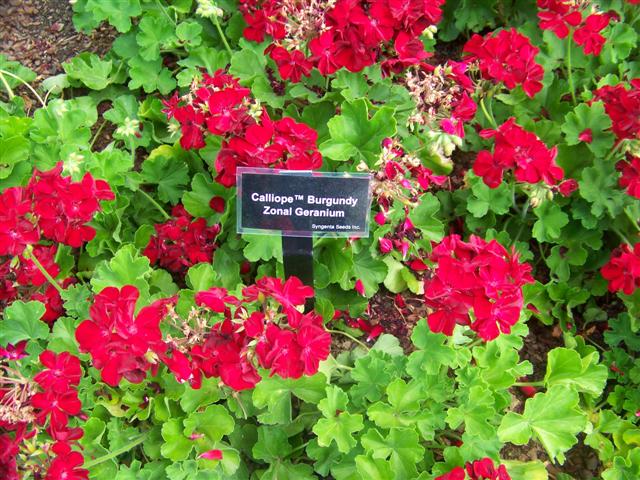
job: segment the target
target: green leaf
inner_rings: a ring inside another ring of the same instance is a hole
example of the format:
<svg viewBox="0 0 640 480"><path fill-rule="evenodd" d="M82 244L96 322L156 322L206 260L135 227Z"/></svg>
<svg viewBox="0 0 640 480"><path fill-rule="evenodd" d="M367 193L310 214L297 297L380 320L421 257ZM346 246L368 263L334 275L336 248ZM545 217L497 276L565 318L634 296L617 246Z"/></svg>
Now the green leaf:
<svg viewBox="0 0 640 480"><path fill-rule="evenodd" d="M395 474L397 478L414 478L417 474L416 464L423 458L425 449L419 444L419 435L412 429L408 429L401 428L397 429L391 429L386 438L383 438L377 429L370 429L362 436L361 441L362 445L371 455L373 459L387 460L392 470Z"/></svg>
<svg viewBox="0 0 640 480"><path fill-rule="evenodd" d="M341 114L332 118L328 123L330 139L322 144L320 148L322 154L334 160L345 161L355 157L356 160L364 160L372 167L381 151L381 143L384 138L393 136L396 131L396 121L394 117L394 109L386 106L378 108L374 115L370 119L371 104L365 99L359 99L352 102L343 102Z"/></svg>
<svg viewBox="0 0 640 480"><path fill-rule="evenodd" d="M363 282L367 295L371 295L378 291L380 284L385 280L388 270L387 265L382 261L373 259L368 249L363 249L358 254L353 257L353 271L355 278L354 282L358 279Z"/></svg>
<svg viewBox="0 0 640 480"><path fill-rule="evenodd" d="M160 16L144 15L137 27L139 30L136 36L136 41L140 48L139 53L144 60L153 60L160 56L160 48L176 39L173 33L175 26L164 16Z"/></svg>
<svg viewBox="0 0 640 480"><path fill-rule="evenodd" d="M358 414L353 415L346 411L348 400L348 396L342 389L335 385L326 388L327 397L319 402L318 407L325 418L318 420L312 430L318 437L318 445L326 447L335 441L340 452L344 453L348 453L357 443L352 434L364 429L363 419L362 415Z"/></svg>
<svg viewBox="0 0 640 480"><path fill-rule="evenodd" d="M611 217L615 217L621 213L627 197L624 191L618 189L618 174L615 169L615 162L595 162L594 166L587 168L582 171L582 177L579 183L579 192L581 197L591 203L591 213L597 217L601 217L604 213L608 213Z"/></svg>
<svg viewBox="0 0 640 480"><path fill-rule="evenodd" d="M512 196L510 188L507 184L503 182L496 188L491 188L487 186L481 178L471 174L469 174L471 185L472 194L467 198L467 209L475 218L480 218L486 215L489 210L500 215L507 213L511 207L512 201Z"/></svg>
<svg viewBox="0 0 640 480"><path fill-rule="evenodd" d="M441 207L440 203L436 197L430 193L426 193L419 197L419 204L410 211L409 218L416 228L422 232L424 238L431 241L440 241L444 235L444 226L442 222L436 218L436 214L440 211Z"/></svg>
<svg viewBox="0 0 640 480"><path fill-rule="evenodd" d="M87 12L91 12L97 25L102 21L106 20L112 25L121 33L127 32L131 27L131 17L139 16L142 12L139 0L128 0L125 2L118 0L87 0L85 8Z"/></svg>
<svg viewBox="0 0 640 480"><path fill-rule="evenodd" d="M176 28L176 35L179 41L186 44L191 48L196 47L200 45L202 41L201 34L203 29L201 25L194 21L186 21L180 23Z"/></svg>
<svg viewBox="0 0 640 480"><path fill-rule="evenodd" d="M228 435L233 432L235 422L224 406L215 404L209 406L202 412L192 412L184 421L184 434L188 437L194 434L205 434L208 439L214 442L220 441L224 435Z"/></svg>
<svg viewBox="0 0 640 480"><path fill-rule="evenodd" d="M47 324L39 319L45 314L45 307L40 301L31 301L26 303L20 300L14 302L4 310L3 320L1 324L0 333L0 345L5 347L9 344L15 345L18 341L36 339L46 339L49 334L49 328Z"/></svg>
<svg viewBox="0 0 640 480"><path fill-rule="evenodd" d="M89 312L91 292L86 285L76 284L78 285L71 285L64 290L61 296L64 302L64 307L67 315L72 316L78 319L87 319L89 316Z"/></svg>
<svg viewBox="0 0 640 480"><path fill-rule="evenodd" d="M98 293L105 288L109 286L120 288L126 285L132 285L137 287L141 295L141 299L148 297L149 291L147 279L151 274L152 270L150 266L148 258L140 255L133 245L125 245L117 251L113 258L109 261L104 261L95 268L91 283L94 292Z"/></svg>
<svg viewBox="0 0 640 480"><path fill-rule="evenodd" d="M175 462L187 459L193 447L193 442L184 436L183 433L182 421L178 418L172 418L162 425L162 437L164 442L161 448L161 455Z"/></svg>
<svg viewBox="0 0 640 480"><path fill-rule="evenodd" d="M367 415L375 424L381 428L399 428L412 426L421 419L420 405L420 401L424 399L424 392L421 384L416 381L411 381L407 384L402 378L397 378L389 384L386 391L388 399L388 404L384 402L377 402L371 405L367 410Z"/></svg>
<svg viewBox="0 0 640 480"><path fill-rule="evenodd" d="M244 256L251 262L257 262L261 260L268 261L274 258L280 262L282 262L282 246L281 237L276 235L261 235L243 234L242 237L247 243L243 250Z"/></svg>
<svg viewBox="0 0 640 480"><path fill-rule="evenodd" d="M532 236L541 242L545 242L557 240L561 234L562 228L569 223L568 215L562 211L560 206L551 201L544 201L541 205L534 209L534 213L538 219L533 225Z"/></svg>
<svg viewBox="0 0 640 480"><path fill-rule="evenodd" d="M162 201L173 204L178 203L189 180L188 167L179 158L170 158L160 155L147 158L142 165L141 175L144 182L158 185L158 196Z"/></svg>
<svg viewBox="0 0 640 480"><path fill-rule="evenodd" d="M459 403L457 407L450 408L447 413L447 422L455 431L463 422L465 426L464 431L471 436L478 437L487 441L495 438L496 430L492 423L496 413L494 406L495 402L493 395L489 389L483 386L475 385L470 388L467 395Z"/></svg>
<svg viewBox="0 0 640 480"><path fill-rule="evenodd" d="M254 51L247 48L234 53L231 59L229 73L239 78L243 81L246 82L253 80L256 76L265 76L264 69L266 65L266 55L259 55Z"/></svg>
<svg viewBox="0 0 640 480"><path fill-rule="evenodd" d="M448 337L441 333L434 333L430 331L425 319L421 319L414 328L411 337L412 342L419 350L410 354L407 366L407 371L413 378L420 378L424 373L431 374L437 374L443 366L450 367L456 365L456 352L448 343Z"/></svg>
<svg viewBox="0 0 640 480"><path fill-rule="evenodd" d="M512 480L548 480L548 473L544 463L540 460L524 462L513 460L502 460L501 463L504 464Z"/></svg>
<svg viewBox="0 0 640 480"><path fill-rule="evenodd" d="M608 151L612 148L614 141L614 136L610 130L612 123L605 111L603 102L599 101L591 104L582 103L565 116L565 122L561 128L566 137L566 143L569 145L576 145L583 142L578 137L587 129L591 130L593 141L585 145L598 157L604 157Z"/></svg>
<svg viewBox="0 0 640 480"><path fill-rule="evenodd" d="M254 389L252 396L254 406L259 409L266 408L268 412L258 415L258 419L263 423L272 424L281 424L290 423L292 419L291 394L307 402L318 403L325 395L326 377L320 373L310 377L302 377L296 380L265 376Z"/></svg>
<svg viewBox="0 0 640 480"><path fill-rule="evenodd" d="M392 472L390 463L380 459L375 459L370 455L367 456L363 455L358 455L355 459L357 470L359 474L358 478L370 480L391 480L396 478ZM349 477L350 480L353 477Z"/></svg>
<svg viewBox="0 0 640 480"><path fill-rule="evenodd" d="M86 52L78 55L62 65L69 78L77 80L88 87L93 90L102 90L112 83L111 73L113 65L111 61L103 61L95 54Z"/></svg>
<svg viewBox="0 0 640 480"><path fill-rule="evenodd" d="M621 456L615 456L612 466L602 473L603 480L637 480L640 476L640 447L637 447L630 451L626 458Z"/></svg>
<svg viewBox="0 0 640 480"><path fill-rule="evenodd" d="M202 217L214 221L218 221L220 214L213 211L209 205L210 200L215 196L220 196L228 201L230 197L229 190L216 182L214 182L203 173L198 173L193 178L191 184L191 191L185 192L182 197L182 202L186 210L194 217Z"/></svg>
<svg viewBox="0 0 640 480"><path fill-rule="evenodd" d="M259 426L257 430L258 436L258 440L253 447L252 452L253 456L258 459L269 463L273 463L288 456L292 452L292 448L288 441L288 437L284 429L280 427L275 427Z"/></svg>
<svg viewBox="0 0 640 480"><path fill-rule="evenodd" d="M151 61L146 61L140 57L133 57L128 63L130 67L129 74L131 79L128 85L130 89L136 89L142 87L147 94L158 90L163 96L168 94L176 87L176 82L172 77L170 71L162 66L162 60L160 57Z"/></svg>
<svg viewBox="0 0 640 480"><path fill-rule="evenodd" d="M381 399L385 389L391 379L390 371L389 373L385 367L391 359L387 354L379 351L370 351L367 355L356 360L354 369L351 372L352 379L356 382L348 392L355 404L361 405L365 399L370 402L374 402Z"/></svg>
<svg viewBox="0 0 640 480"><path fill-rule="evenodd" d="M78 356L78 344L75 335L76 328L80 321L67 317L62 317L57 319L53 326L47 347L48 349L58 353L66 351Z"/></svg>
<svg viewBox="0 0 640 480"><path fill-rule="evenodd" d="M608 368L604 365L598 363L598 352L594 352L582 358L576 350L565 348L554 348L548 355L548 360L546 372L544 379L545 385L548 389L555 385L563 385L575 387L577 391L587 393L597 398L602 392L605 386L608 376Z"/></svg>
<svg viewBox="0 0 640 480"><path fill-rule="evenodd" d="M180 398L180 406L185 413L191 413L203 406L217 402L220 398L220 389L218 385L219 380L215 378L203 378L201 387L197 389L192 388L188 386Z"/></svg>
<svg viewBox="0 0 640 480"><path fill-rule="evenodd" d="M578 442L577 435L587 427L587 419L585 414L579 407L579 394L574 389L561 385L555 385L543 393L539 393L526 401L524 413L509 412L503 419L498 431L498 435L501 441L513 443L517 445L526 445L533 436L540 441L553 461L557 459L560 464L564 464L565 458L564 453Z"/></svg>
<svg viewBox="0 0 640 480"><path fill-rule="evenodd" d="M196 292L206 290L214 286L217 276L211 264L201 263L191 267L187 273L186 280L189 287Z"/></svg>

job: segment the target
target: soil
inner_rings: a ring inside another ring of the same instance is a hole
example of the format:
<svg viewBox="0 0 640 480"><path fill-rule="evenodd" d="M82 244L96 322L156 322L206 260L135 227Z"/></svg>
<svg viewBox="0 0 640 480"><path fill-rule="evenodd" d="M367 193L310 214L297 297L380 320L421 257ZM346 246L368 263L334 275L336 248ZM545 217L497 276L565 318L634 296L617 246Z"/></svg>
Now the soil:
<svg viewBox="0 0 640 480"><path fill-rule="evenodd" d="M117 32L111 27L104 24L89 35L76 32L72 22L72 9L68 0L0 0L0 53L5 55L11 60L19 61L23 65L35 71L38 76L33 84L37 84L46 78L63 72L61 64L82 51L90 51L102 56L109 50Z"/></svg>
<svg viewBox="0 0 640 480"><path fill-rule="evenodd" d="M397 307L395 300L396 296L392 293L385 289L381 289L371 300L369 306L369 320L372 325L379 325L383 328L384 332L396 336L399 340L401 345L406 353L410 353L413 349L413 345L410 338L414 326L421 318L425 318L428 312L423 299L421 296L404 293L402 297L405 303L404 307Z"/></svg>

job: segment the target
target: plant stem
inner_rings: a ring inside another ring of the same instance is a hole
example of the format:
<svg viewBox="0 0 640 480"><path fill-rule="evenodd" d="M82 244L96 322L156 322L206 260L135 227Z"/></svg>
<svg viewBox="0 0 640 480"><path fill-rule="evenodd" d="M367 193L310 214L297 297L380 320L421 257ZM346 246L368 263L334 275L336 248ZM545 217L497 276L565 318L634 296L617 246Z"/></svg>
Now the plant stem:
<svg viewBox="0 0 640 480"><path fill-rule="evenodd" d="M171 21L175 26L176 24L176 20L173 19L168 13L164 6L162 5L161 0L156 0L158 5L163 12Z"/></svg>
<svg viewBox="0 0 640 480"><path fill-rule="evenodd" d="M129 443L120 448L113 451L103 456L97 458L91 461L84 463L83 468L90 468L94 466L117 457L118 456L129 451L138 445L144 442L148 435L148 433L144 433L133 440Z"/></svg>
<svg viewBox="0 0 640 480"><path fill-rule="evenodd" d="M139 188L138 192L142 194L149 202L153 204L156 208L163 216L166 220L170 220L171 218L160 204L155 201L152 197L143 190Z"/></svg>
<svg viewBox="0 0 640 480"><path fill-rule="evenodd" d="M535 382L516 382L511 386L520 387L531 386L533 387L544 386L544 381L539 381Z"/></svg>
<svg viewBox="0 0 640 480"><path fill-rule="evenodd" d="M488 111L486 107L484 102L484 98L480 98L480 105L484 115L489 122L493 127L497 129L498 128L497 123L494 117Z"/></svg>
<svg viewBox="0 0 640 480"><path fill-rule="evenodd" d="M623 210L625 214L632 224L635 230L639 232L640 232L640 226L638 226L637 221L637 220L633 218L627 209L623 209Z"/></svg>
<svg viewBox="0 0 640 480"><path fill-rule="evenodd" d="M612 227L612 230L619 236L622 241L628 245L633 248L633 242L632 244L629 240L621 231L614 227Z"/></svg>
<svg viewBox="0 0 640 480"><path fill-rule="evenodd" d="M5 70L0 69L0 76L7 75L19 81L27 87L34 95L38 100L41 103L42 107L46 107L46 104L42 98L32 86L27 82L21 78L14 74ZM3 82L7 87L6 81L2 77Z"/></svg>
<svg viewBox="0 0 640 480"><path fill-rule="evenodd" d="M33 252L32 248L28 247L23 253L23 256L27 259L31 260L38 269L51 285L57 290L61 296L64 290L55 280L43 266L39 261Z"/></svg>
<svg viewBox="0 0 640 480"><path fill-rule="evenodd" d="M608 161L621 149L625 142L622 140L616 145L615 145L607 155L604 160L604 163Z"/></svg>
<svg viewBox="0 0 640 480"><path fill-rule="evenodd" d="M103 120L92 139L89 146L89 150L92 150L94 145L94 144L99 136L103 129L106 124L106 120Z"/></svg>
<svg viewBox="0 0 640 480"><path fill-rule="evenodd" d="M4 76L0 72L0 80L3 84L6 90L9 97L9 100L12 100L15 96L15 94L8 83Z"/></svg>
<svg viewBox="0 0 640 480"><path fill-rule="evenodd" d="M225 47L230 56L233 56L233 52L228 42L219 22L219 20L217 16L213 16L213 21Z"/></svg>
<svg viewBox="0 0 640 480"><path fill-rule="evenodd" d="M522 210L521 219L521 225L512 243L513 246L518 240L525 226L524 222L530 206L530 198L528 198L525 203Z"/></svg>
<svg viewBox="0 0 640 480"><path fill-rule="evenodd" d="M348 338L354 342L358 344L367 350L371 349L364 343L346 332L339 330L328 330L330 329L326 330L330 333L339 334L344 336Z"/></svg>
<svg viewBox="0 0 640 480"><path fill-rule="evenodd" d="M572 65L572 59L571 55L573 38L573 32L572 30L568 36L567 51L567 62L568 78L569 86L573 104L575 105L577 104L575 92L575 88L573 80Z"/></svg>

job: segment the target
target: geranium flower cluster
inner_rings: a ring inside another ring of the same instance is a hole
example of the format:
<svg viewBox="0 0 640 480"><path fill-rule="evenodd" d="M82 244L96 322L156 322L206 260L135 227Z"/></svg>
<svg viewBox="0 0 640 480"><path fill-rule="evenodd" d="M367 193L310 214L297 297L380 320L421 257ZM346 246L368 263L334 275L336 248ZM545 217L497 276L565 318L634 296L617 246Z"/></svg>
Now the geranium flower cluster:
<svg viewBox="0 0 640 480"><path fill-rule="evenodd" d="M543 182L549 185L556 185L563 177L565 171L555 163L557 147L548 148L535 134L525 130L515 122L515 118L511 117L496 129L481 130L480 136L484 138L494 138L495 143L493 153L487 150L481 150L478 154L472 169L475 174L482 177L485 184L492 188L497 188L503 180L503 175L506 170L512 170L517 181L533 184Z"/></svg>
<svg viewBox="0 0 640 480"><path fill-rule="evenodd" d="M462 49L469 54L463 59L467 62L476 62L482 77L497 83L501 82L510 90L520 84L528 97L534 97L542 88L542 80L544 73L542 66L534 61L539 51L537 47L533 46L528 38L512 28L507 30L502 30L496 35L490 33L484 36L475 33Z"/></svg>
<svg viewBox="0 0 640 480"><path fill-rule="evenodd" d="M433 185L442 186L447 180L446 176L436 175L429 169L423 166L419 158L406 152L398 141L391 138L385 138L382 143L382 151L373 171L364 163L359 166L359 170L372 172L372 189L373 201L381 208L373 219L381 226L388 222L390 212L395 202L402 207L404 215L397 223L394 230L379 239L379 248L382 253L387 254L394 250L399 251L404 259L410 248L410 242L414 240L418 234L408 216L411 207L417 205L419 197Z"/></svg>
<svg viewBox="0 0 640 480"><path fill-rule="evenodd" d="M621 245L612 252L609 262L601 268L601 274L609 282L608 286L609 292L617 292L621 291L625 294L630 295L640 286L640 243L636 243L632 248L626 243Z"/></svg>
<svg viewBox="0 0 640 480"><path fill-rule="evenodd" d="M215 240L220 230L220 225L207 226L206 219L202 218L193 219L182 205L175 205L171 211L173 218L161 224L155 224L156 234L151 237L148 244L142 253L149 258L151 264L158 263L161 267L176 273L183 273L190 267L201 262L212 262L213 254L217 246Z"/></svg>
<svg viewBox="0 0 640 480"><path fill-rule="evenodd" d="M15 459L20 450L21 442L37 434L38 426L44 427L54 443L42 449L47 455L45 476L44 467L37 463L30 465L34 478L88 480L88 470L81 468L84 459L81 453L73 449L77 442L83 435L82 429L69 427L69 418L80 414L82 406L77 391L82 372L79 359L66 351L58 354L46 349L39 357L39 361L46 368L34 376L32 381L21 376L19 371L8 366L0 364L3 375L0 384L0 427L13 433L0 435L0 444L3 448L0 454L0 471L3 479L16 480L20 479ZM7 358L14 361L26 356L23 349L14 351L11 356L3 355L2 363L7 362Z"/></svg>
<svg viewBox="0 0 640 480"><path fill-rule="evenodd" d="M540 20L540 29L552 31L558 38L566 38L573 29L573 41L582 48L586 55L592 54L598 56L607 39L600 32L609 25L612 15L608 13L592 13L583 18L583 12L591 8L590 2L580 2L561 0L536 0L539 9L538 16Z"/></svg>
<svg viewBox="0 0 640 480"><path fill-rule="evenodd" d="M202 376L220 378L223 383L236 390L253 388L260 380L257 366L268 370L284 378L295 378L316 373L320 362L328 357L331 339L324 327L320 316L314 313L303 314L298 310L313 293L312 288L303 286L297 278L291 278L284 282L280 279L265 277L243 290L243 300L230 295L224 288L216 287L197 293L195 299L200 308L194 309L188 319L182 320L171 307L175 299L161 299L142 309L134 316L135 305L139 295L137 288L128 285L120 289L108 287L97 295L90 310L90 318L79 325L76 334L81 350L91 354L94 366L101 370L102 381L116 387L123 377L133 383L141 383L149 371L155 374L160 363L164 363L180 382L188 381L194 388L200 388ZM159 323L168 315L180 336L169 334L164 340ZM218 321L211 326L211 320Z"/></svg>
<svg viewBox="0 0 640 480"><path fill-rule="evenodd" d="M630 80L630 89L627 89L622 83L614 86L604 86L594 91L594 99L603 101L606 112L612 121L612 129L618 140L627 139L640 139L640 78Z"/></svg>
<svg viewBox="0 0 640 480"><path fill-rule="evenodd" d="M223 288L215 287L196 294L196 303L204 309L194 314L195 329L186 328L189 333L183 340L168 340L172 357L167 364L180 381L189 381L194 388L199 388L202 375L209 377L219 377L224 384L235 390L252 389L260 380L257 366L271 371L269 375L277 375L283 378L298 378L304 375L313 375L318 371L319 362L327 358L330 351L331 337L323 326L322 317L314 312L303 314L299 311L307 299L313 297L313 289L302 284L299 279L292 277L284 282L278 278L264 277L242 290L243 298L239 299L231 295ZM221 321L208 328L202 316L213 314Z"/></svg>
<svg viewBox="0 0 640 480"><path fill-rule="evenodd" d="M416 106L409 118L409 122L417 125L426 126L430 129L439 128L449 134L464 137L463 123L473 119L478 108L470 96L474 88L473 81L466 75L467 63L450 61L444 66L435 66L423 63L407 69L405 76L405 84Z"/></svg>
<svg viewBox="0 0 640 480"><path fill-rule="evenodd" d="M456 467L451 471L434 479L436 480L512 480L504 465L495 466L494 462L489 457L471 462L467 462L464 468L460 467Z"/></svg>
<svg viewBox="0 0 640 480"><path fill-rule="evenodd" d="M378 62L382 63L383 69L400 71L408 65L415 64L431 55L425 51L419 36L427 29L432 29L441 20L443 0L417 0L409 2L398 0L306 0L298 2L287 0L241 0L240 9L248 26L244 30L245 38L261 43L267 35L273 39L267 51L276 64L283 79L298 83L302 76L308 76L315 66L323 76L329 75L342 68L357 72Z"/></svg>
<svg viewBox="0 0 640 480"><path fill-rule="evenodd" d="M115 287L107 287L95 296L90 311L90 319L84 321L77 327L75 335L81 351L91 354L93 366L101 371L101 379L110 386L117 386L123 377L132 383L141 383L150 369L154 375L158 367L158 355L164 352L167 347L163 341L159 322L168 314L168 307L175 299L160 299L141 309L138 314L134 315L136 304L140 294L136 287L128 285L119 289Z"/></svg>
<svg viewBox="0 0 640 480"><path fill-rule="evenodd" d="M64 313L63 303L58 291L53 285L47 284L47 280L42 273L36 266L31 257L35 257L52 278L58 277L61 268L55 262L57 246L35 245L27 257L24 253L13 258L7 256L4 261L0 260L0 306L7 306L17 299L41 301L47 307L42 319L51 324ZM57 281L63 288L74 282L72 278ZM36 287L41 287L47 285L43 292Z"/></svg>
<svg viewBox="0 0 640 480"><path fill-rule="evenodd" d="M27 187L12 187L5 190L0 196L0 255L20 255L27 245L35 244L42 238L65 244L74 247L78 247L95 237L95 230L86 224L100 208L100 200L113 200L114 196L107 183L102 180L96 180L88 173L78 182L73 182L71 178L62 176L63 165L60 161L54 169L44 172L35 170Z"/></svg>
<svg viewBox="0 0 640 480"><path fill-rule="evenodd" d="M185 149L199 149L205 146L205 134L220 135L223 139L215 164L217 174L216 181L227 187L235 185L236 167L242 166L278 168L294 170L306 170L319 168L323 160L317 148L317 131L288 117L273 121L255 99L251 98L249 89L240 86L238 79L221 70L217 70L213 76L204 73L202 81L194 81L189 92L180 98L176 92L171 99L163 102L166 108L162 111L179 122L181 133L180 145Z"/></svg>
<svg viewBox="0 0 640 480"><path fill-rule="evenodd" d="M616 164L616 168L620 173L619 184L622 188L626 188L627 193L631 196L640 199L640 157L637 157L627 154L625 160L621 160Z"/></svg>
<svg viewBox="0 0 640 480"><path fill-rule="evenodd" d="M501 333L509 333L512 326L518 321L523 305L522 285L533 282L530 265L519 262L517 253L513 250L509 252L495 240L488 242L472 234L468 242L462 241L459 235L450 235L442 240L433 250L429 257L434 266L430 279L425 281L425 304L433 310L426 319L432 331L452 335L456 324L467 325L485 341L493 340Z"/></svg>

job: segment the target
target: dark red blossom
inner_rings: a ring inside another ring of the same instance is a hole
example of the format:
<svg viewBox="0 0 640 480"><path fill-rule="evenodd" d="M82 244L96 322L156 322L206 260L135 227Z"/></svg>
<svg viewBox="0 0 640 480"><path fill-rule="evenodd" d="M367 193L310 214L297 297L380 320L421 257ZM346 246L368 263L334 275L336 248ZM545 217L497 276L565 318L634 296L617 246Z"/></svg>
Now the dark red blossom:
<svg viewBox="0 0 640 480"><path fill-rule="evenodd" d="M586 55L592 54L599 55L606 40L600 33L609 23L611 18L609 14L591 14L586 19L583 25L576 29L574 33L574 40L578 45L582 46L583 50Z"/></svg>
<svg viewBox="0 0 640 480"><path fill-rule="evenodd" d="M313 65L300 50L294 50L291 52L284 48L276 45L275 47L267 49L269 55L275 62L283 80L289 80L293 83L298 83L303 76L309 76Z"/></svg>
<svg viewBox="0 0 640 480"><path fill-rule="evenodd" d="M637 157L627 154L626 159L618 162L616 166L617 170L620 171L619 185L623 188L626 188L627 193L632 197L640 199L640 157Z"/></svg>
<svg viewBox="0 0 640 480"><path fill-rule="evenodd" d="M115 198L107 183L102 180L95 180L90 173L85 174L80 182L73 182L70 177L61 176L63 166L60 161L55 168L47 172L35 171L27 187L33 198L33 212L43 236L51 240L74 247L79 247L84 243L91 240L95 237L95 230L87 224L100 209L100 200L111 200Z"/></svg>
<svg viewBox="0 0 640 480"><path fill-rule="evenodd" d="M467 462L464 469L461 467L457 467L445 474L436 478L435 480L512 480L504 465L495 466L494 462L489 458L484 458L482 459L471 462Z"/></svg>
<svg viewBox="0 0 640 480"><path fill-rule="evenodd" d="M504 171L513 169L515 180L527 183L534 183L543 182L549 185L554 185L562 179L564 172L555 162L557 151L555 146L550 149L533 133L527 131L515 123L513 116L495 130L490 129L481 131L480 135L485 138L494 138L495 144L493 153L483 150L479 152L473 167L474 173L482 178L489 187L495 188L500 185Z"/></svg>
<svg viewBox="0 0 640 480"><path fill-rule="evenodd" d="M194 83L189 94L181 98L175 96L164 102L166 108L162 111L170 118L175 118L181 125L181 146L186 149L205 147L204 138L207 133L223 137L221 146L215 161L216 181L225 186L235 186L237 166L280 168L295 170L306 170L319 168L323 162L317 147L317 133L311 128L288 117L275 121L271 120L266 110L250 97L250 90L240 86L238 79L218 69L212 76L206 74L200 83ZM295 54L291 61L297 66L286 74L296 77L306 71L304 63ZM225 205L218 200L210 206L217 211ZM271 52L277 56L283 52L275 47Z"/></svg>
<svg viewBox="0 0 640 480"><path fill-rule="evenodd" d="M73 451L69 445L65 443L59 442L54 445L52 449L56 456L51 463L47 471L45 480L88 480L89 476L89 471L80 467L84 464L84 459L81 453L77 451Z"/></svg>
<svg viewBox="0 0 640 480"><path fill-rule="evenodd" d="M485 79L503 83L509 90L521 85L527 96L532 97L542 89L542 80L544 73L542 66L534 61L539 49L533 46L528 38L513 29L501 30L497 35L489 34L483 37L475 33L462 49L469 54L464 58L468 61L477 61L480 71Z"/></svg>
<svg viewBox="0 0 640 480"><path fill-rule="evenodd" d="M7 255L14 256L22 253L27 245L36 243L41 237L36 225L36 220L31 213L33 208L32 204L33 202L32 197L26 189L22 187L13 187L5 190L0 196L0 256Z"/></svg>
<svg viewBox="0 0 640 480"><path fill-rule="evenodd" d="M640 284L640 243L636 243L632 250L630 246L626 244L622 244L612 252L609 262L601 268L601 274L609 282L608 286L609 292L617 292L622 291L624 294L631 295Z"/></svg>
<svg viewBox="0 0 640 480"><path fill-rule="evenodd" d="M470 480L512 480L504 465L500 465L496 468L493 461L489 458L485 458L472 462L467 462L465 468Z"/></svg>
<svg viewBox="0 0 640 480"><path fill-rule="evenodd" d="M161 267L176 273L185 273L187 269L198 263L204 262L211 263L216 246L215 240L221 228L218 224L207 226L206 219L202 218L195 219L186 211L182 205L176 205L172 210L173 218L161 224L155 224L156 234L151 237L143 253L147 256L152 264L158 263Z"/></svg>
<svg viewBox="0 0 640 480"><path fill-rule="evenodd" d="M494 339L502 332L509 333L512 326L518 321L523 305L522 285L534 281L530 274L531 267L519 261L515 251L508 252L504 247L494 240L489 242L472 235L467 243L462 241L458 235L450 235L434 248L429 258L434 264L434 270L431 278L425 281L425 302L432 310L427 319L432 331L452 335L456 324L467 325L486 341ZM473 318L468 314L473 309Z"/></svg>
<svg viewBox="0 0 640 480"><path fill-rule="evenodd" d="M100 369L102 380L109 385L117 386L123 377L133 383L141 383L146 376L146 371L157 369L157 364L154 360L155 354L162 353L166 349L159 326L160 322L167 314L167 307L174 299L161 299L143 308L134 317L134 309L140 293L136 287L128 285L120 289L108 287L95 296L93 304L90 309L90 320L86 320L79 325L76 331L76 337L82 351L90 353L94 367Z"/></svg>
<svg viewBox="0 0 640 480"><path fill-rule="evenodd" d="M449 472L435 478L435 480L465 480L466 478L465 470L461 467L456 467Z"/></svg>
<svg viewBox="0 0 640 480"><path fill-rule="evenodd" d="M76 391L68 389L62 393L57 393L52 390L46 390L40 393L36 393L31 399L31 404L37 411L36 419L42 426L48 418L53 429L64 428L68 423L69 416L74 416L80 413L82 406Z"/></svg>
<svg viewBox="0 0 640 480"><path fill-rule="evenodd" d="M17 471L17 464L16 460L19 452L19 442L12 438L7 434L0 434L0 477L4 480L19 480L20 478Z"/></svg>
<svg viewBox="0 0 640 480"><path fill-rule="evenodd" d="M39 357L40 363L47 368L43 370L34 376L34 381L38 383L44 390L51 390L57 393L63 393L69 390L70 386L78 386L82 373L79 359L67 352L57 354L49 350L45 350Z"/></svg>
<svg viewBox="0 0 640 480"><path fill-rule="evenodd" d="M245 38L261 43L267 34L274 40L267 49L276 63L282 77L297 82L303 76L309 75L311 68L315 66L322 75L329 75L342 68L355 72L378 62L389 65L393 64L398 71L427 57L420 36L424 31L438 23L441 19L444 0L417 0L409 2L402 0L349 0L306 2L291 2L280 0L241 0L240 10L248 26L244 32ZM311 55L306 58L302 51L310 51Z"/></svg>
<svg viewBox="0 0 640 480"><path fill-rule="evenodd" d="M582 14L573 3L562 0L538 0L537 3L539 9L538 14L540 21L540 28L544 30L550 30L560 39L566 38L570 31L570 28L578 26L582 20Z"/></svg>
<svg viewBox="0 0 640 480"><path fill-rule="evenodd" d="M179 351L168 345L169 350L159 355L179 381L189 381L194 388L199 388L202 377L219 377L224 384L235 390L253 389L260 379L256 366L270 370L270 375L278 375L284 378L298 378L303 375L313 375L318 371L319 362L328 358L331 339L329 333L324 329L321 317L314 313L302 314L300 309L314 292L310 287L304 286L298 278L292 277L284 282L278 278L264 277L244 289L242 301L229 294L225 288L217 287L195 294L196 303L218 314L222 314L224 319L214 324L209 330L198 335L190 346ZM249 309L254 311L248 314Z"/></svg>
<svg viewBox="0 0 640 480"><path fill-rule="evenodd" d="M623 84L612 86L606 85L594 91L595 99L603 101L606 112L612 121L612 130L619 140L628 139L640 138L640 78L631 80L631 88L627 89Z"/></svg>

